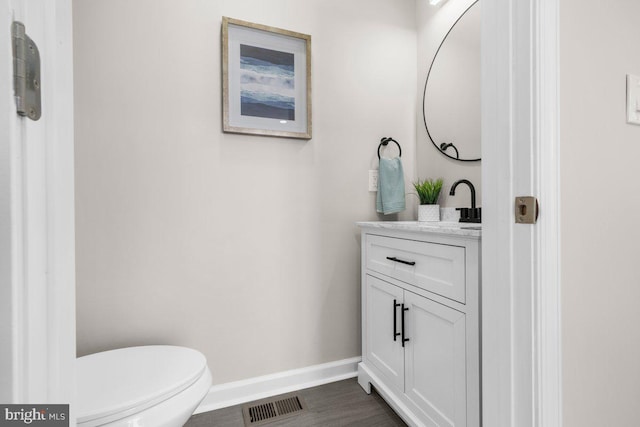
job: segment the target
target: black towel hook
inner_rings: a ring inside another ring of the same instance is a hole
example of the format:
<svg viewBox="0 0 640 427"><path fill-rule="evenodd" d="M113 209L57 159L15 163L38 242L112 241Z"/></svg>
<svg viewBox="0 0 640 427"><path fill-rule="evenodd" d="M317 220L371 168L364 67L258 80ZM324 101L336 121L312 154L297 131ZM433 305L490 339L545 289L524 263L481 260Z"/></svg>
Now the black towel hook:
<svg viewBox="0 0 640 427"><path fill-rule="evenodd" d="M398 146L399 152L399 157L401 157L402 152L400 144L397 141L390 137L383 137L379 145L378 150L378 157L380 161L380 148L383 146L387 146L391 140L393 142Z"/></svg>

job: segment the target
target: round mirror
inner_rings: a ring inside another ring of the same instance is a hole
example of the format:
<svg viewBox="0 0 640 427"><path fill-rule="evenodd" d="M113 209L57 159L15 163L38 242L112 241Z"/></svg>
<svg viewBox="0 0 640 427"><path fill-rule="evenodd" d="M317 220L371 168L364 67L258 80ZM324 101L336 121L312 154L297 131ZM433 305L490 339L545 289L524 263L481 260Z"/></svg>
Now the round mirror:
<svg viewBox="0 0 640 427"><path fill-rule="evenodd" d="M481 160L480 141L480 21L480 6L476 1L457 20L444 38L437 51L429 70L425 85L423 101L423 117L428 136L438 151L451 159L468 162Z"/></svg>

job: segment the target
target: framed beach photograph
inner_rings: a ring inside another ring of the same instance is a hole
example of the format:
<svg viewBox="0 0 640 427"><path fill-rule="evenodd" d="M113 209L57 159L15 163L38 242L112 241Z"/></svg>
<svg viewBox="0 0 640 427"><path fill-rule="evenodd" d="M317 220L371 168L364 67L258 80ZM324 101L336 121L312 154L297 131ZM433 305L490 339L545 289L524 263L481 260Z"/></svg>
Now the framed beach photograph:
<svg viewBox="0 0 640 427"><path fill-rule="evenodd" d="M312 137L311 104L311 36L303 34L230 18L222 17L222 54L223 130L226 132L307 139Z"/></svg>

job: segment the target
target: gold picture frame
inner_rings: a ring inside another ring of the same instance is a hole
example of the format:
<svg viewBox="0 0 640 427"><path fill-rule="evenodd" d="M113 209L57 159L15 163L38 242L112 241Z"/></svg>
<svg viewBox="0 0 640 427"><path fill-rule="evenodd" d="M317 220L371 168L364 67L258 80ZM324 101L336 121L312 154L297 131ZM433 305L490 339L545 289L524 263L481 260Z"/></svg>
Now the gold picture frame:
<svg viewBox="0 0 640 427"><path fill-rule="evenodd" d="M311 36L295 32L231 18L222 17L222 81L223 103L223 132L305 139L312 138L311 68Z"/></svg>

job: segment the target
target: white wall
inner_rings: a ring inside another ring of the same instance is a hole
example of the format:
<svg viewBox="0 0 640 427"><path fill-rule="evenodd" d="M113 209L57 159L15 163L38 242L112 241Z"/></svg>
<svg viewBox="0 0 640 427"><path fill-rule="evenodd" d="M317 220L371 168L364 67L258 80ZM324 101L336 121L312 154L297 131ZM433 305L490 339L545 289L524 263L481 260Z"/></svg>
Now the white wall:
<svg viewBox="0 0 640 427"><path fill-rule="evenodd" d="M359 230L353 225L356 220L376 220L375 194L367 191L368 169L377 164L376 149L382 136L392 136L402 144L407 184L415 177L416 31L414 0L219 0L75 0L74 5L76 144L77 324L79 355L122 346L156 343L186 345L206 353L216 384L360 355ZM310 34L312 38L313 104L313 138L309 141L225 134L221 130L220 29L222 15ZM414 219L415 203L409 196L407 212L392 219Z"/></svg>
<svg viewBox="0 0 640 427"><path fill-rule="evenodd" d="M602 1L594 0L564 0L560 2L561 22L561 185L562 269L563 375L564 427L637 426L640 391L640 270L637 244L640 240L640 228L636 226L636 215L640 210L640 189L637 173L640 156L640 126L625 124L625 77L627 73L640 74L640 57L636 45L640 35L637 19L640 15L640 2L633 0Z"/></svg>
<svg viewBox="0 0 640 427"><path fill-rule="evenodd" d="M451 0L438 7L431 6L428 1L416 1L417 37L417 61L418 71L416 115L417 145L416 151L417 167L417 174L419 178L433 178L442 177L445 181L440 201L441 206L458 207L470 207L469 191L466 186L459 186L455 196L449 196L449 190L452 184L459 179L465 178L470 180L475 186L478 206L481 206L481 162L460 162L447 158L436 149L430 140L424 125L422 112L424 86L430 65L437 50L444 37L454 23L475 0Z"/></svg>

